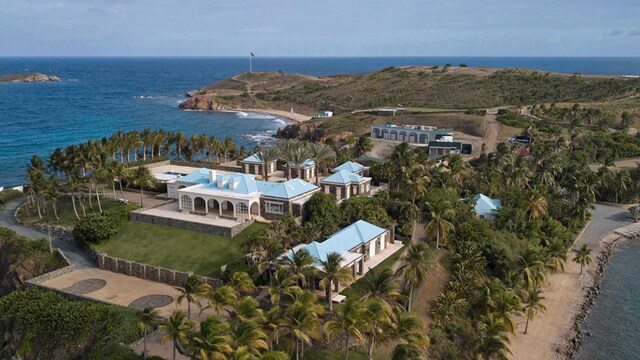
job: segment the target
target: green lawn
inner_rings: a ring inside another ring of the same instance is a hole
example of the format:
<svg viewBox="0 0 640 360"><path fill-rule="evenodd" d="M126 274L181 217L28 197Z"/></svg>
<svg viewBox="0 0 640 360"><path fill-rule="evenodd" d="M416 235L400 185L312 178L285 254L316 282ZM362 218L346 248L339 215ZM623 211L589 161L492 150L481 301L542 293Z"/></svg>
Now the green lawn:
<svg viewBox="0 0 640 360"><path fill-rule="evenodd" d="M72 200L68 198L64 198L57 201L57 211L60 219L56 220L53 210L52 201L48 200L45 207L45 212L42 219L38 218L38 213L35 205L29 206L29 216L27 216L23 205L18 212L19 219L25 223L31 224L36 223L48 223L53 225L74 226L77 220L73 209ZM128 206L115 200L107 197L108 198L101 198L101 204L103 211L114 209L120 209ZM93 209L89 206L88 201L85 201L85 209L86 213L99 212L97 201L93 200ZM79 217L83 216L82 208L77 200L76 206Z"/></svg>
<svg viewBox="0 0 640 360"><path fill-rule="evenodd" d="M190 271L205 276L218 277L220 273L220 267L242 256L239 246L242 240L266 229L266 224L255 223L233 238L223 237L158 225L134 222L127 222L118 232L115 236L104 244L99 246L100 250L110 255L150 264L183 271Z"/></svg>
<svg viewBox="0 0 640 360"><path fill-rule="evenodd" d="M352 284L346 289L340 293L350 298L354 298L359 299L365 295L365 284L366 280L370 275L372 273L368 272L363 276ZM376 271L380 271L385 268L391 268L399 258L400 258L404 251L405 246L404 246L392 255L373 268Z"/></svg>

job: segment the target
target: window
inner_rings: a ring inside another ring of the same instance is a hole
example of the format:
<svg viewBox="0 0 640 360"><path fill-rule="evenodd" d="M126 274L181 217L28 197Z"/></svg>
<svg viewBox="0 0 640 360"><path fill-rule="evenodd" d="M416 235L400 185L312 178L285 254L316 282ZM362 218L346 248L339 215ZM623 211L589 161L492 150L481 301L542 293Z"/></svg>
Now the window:
<svg viewBox="0 0 640 360"><path fill-rule="evenodd" d="M182 205L181 209L183 210L187 210L191 211L193 210L192 203L192 199L187 195L183 195L182 198L182 202L181 200Z"/></svg>
<svg viewBox="0 0 640 360"><path fill-rule="evenodd" d="M267 213L278 214L283 214L284 212L284 205L283 203L269 202L265 202L265 210Z"/></svg>
<svg viewBox="0 0 640 360"><path fill-rule="evenodd" d="M324 192L328 194L330 191L330 190L329 186L325 185L324 188Z"/></svg>

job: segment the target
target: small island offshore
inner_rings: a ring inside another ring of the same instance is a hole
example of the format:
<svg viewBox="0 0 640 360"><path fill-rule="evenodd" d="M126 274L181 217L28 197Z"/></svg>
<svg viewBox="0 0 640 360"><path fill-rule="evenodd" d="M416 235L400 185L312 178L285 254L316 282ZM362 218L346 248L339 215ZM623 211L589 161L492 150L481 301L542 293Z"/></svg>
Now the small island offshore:
<svg viewBox="0 0 640 360"><path fill-rule="evenodd" d="M52 75L47 75L40 73L29 73L27 74L12 74L0 75L0 83L8 83L31 82L39 82L58 81L62 80L58 76Z"/></svg>
<svg viewBox="0 0 640 360"><path fill-rule="evenodd" d="M26 185L0 192L0 219L9 229L0 229L0 335L0 353L35 360L45 353L50 358L132 359L353 359L573 359L580 344L583 318L591 306L614 245L640 235L640 134L640 79L611 76L592 76L519 69L475 68L463 65L388 67L368 73L319 77L279 72L243 73L190 92L179 108L203 111L252 111L268 113L295 121L279 130L273 142L251 148L196 127L185 132L150 128L115 132L109 136L59 148L44 157L35 154L26 166Z"/></svg>

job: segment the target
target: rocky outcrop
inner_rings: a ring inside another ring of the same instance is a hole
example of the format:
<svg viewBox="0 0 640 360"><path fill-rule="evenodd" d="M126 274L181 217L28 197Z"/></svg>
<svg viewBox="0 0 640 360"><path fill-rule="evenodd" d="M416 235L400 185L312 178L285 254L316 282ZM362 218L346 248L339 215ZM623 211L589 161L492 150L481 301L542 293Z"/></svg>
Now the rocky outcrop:
<svg viewBox="0 0 640 360"><path fill-rule="evenodd" d="M25 281L57 269L65 265L63 260L48 252L48 246L44 240L32 241L17 235L8 233L0 237L0 296L6 295L17 289L22 287Z"/></svg>
<svg viewBox="0 0 640 360"><path fill-rule="evenodd" d="M199 110L203 111L210 110L235 110L239 108L234 105L223 105L215 101L214 96L210 95L198 95L190 97L179 105L180 109L191 110Z"/></svg>
<svg viewBox="0 0 640 360"><path fill-rule="evenodd" d="M10 82L14 83L19 82L37 82L58 81L62 80L58 76L52 75L47 75L40 73L31 73L29 74L16 74L0 75L0 83L6 82Z"/></svg>

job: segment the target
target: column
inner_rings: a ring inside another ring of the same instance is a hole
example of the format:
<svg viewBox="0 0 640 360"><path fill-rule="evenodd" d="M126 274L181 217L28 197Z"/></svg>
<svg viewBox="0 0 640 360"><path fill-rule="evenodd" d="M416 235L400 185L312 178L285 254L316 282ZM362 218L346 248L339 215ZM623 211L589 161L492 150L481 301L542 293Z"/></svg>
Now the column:
<svg viewBox="0 0 640 360"><path fill-rule="evenodd" d="M352 271L352 275L355 279L356 273L356 263L354 263L351 267Z"/></svg>
<svg viewBox="0 0 640 360"><path fill-rule="evenodd" d="M205 199L205 214L208 214L208 199Z"/></svg>
<svg viewBox="0 0 640 360"><path fill-rule="evenodd" d="M359 275L363 275L364 263L364 257L362 257L359 262Z"/></svg>

